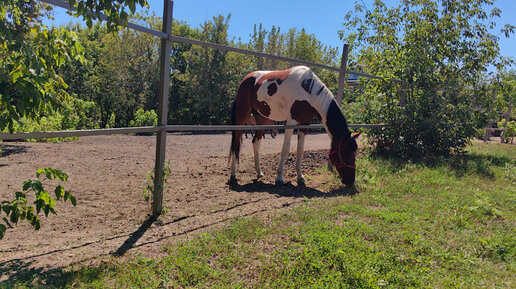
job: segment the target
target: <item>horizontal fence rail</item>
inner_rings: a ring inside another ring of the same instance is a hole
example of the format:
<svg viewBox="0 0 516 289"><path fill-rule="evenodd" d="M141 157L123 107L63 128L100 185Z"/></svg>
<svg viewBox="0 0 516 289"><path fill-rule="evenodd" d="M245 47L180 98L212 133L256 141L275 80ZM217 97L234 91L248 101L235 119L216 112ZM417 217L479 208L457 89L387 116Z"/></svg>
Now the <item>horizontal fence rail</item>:
<svg viewBox="0 0 516 289"><path fill-rule="evenodd" d="M151 133L160 131L175 132L217 131L250 130L286 129L322 129L325 127L321 124L313 124L311 125L168 125L160 127L154 127L150 126L144 127L118 128L103 129L81 130L42 132L36 132L6 133L0 133L0 140L15 140L36 139L40 139L66 137L76 137L102 135L131 134L142 133ZM348 128L379 128L386 127L389 125L381 124L349 124Z"/></svg>

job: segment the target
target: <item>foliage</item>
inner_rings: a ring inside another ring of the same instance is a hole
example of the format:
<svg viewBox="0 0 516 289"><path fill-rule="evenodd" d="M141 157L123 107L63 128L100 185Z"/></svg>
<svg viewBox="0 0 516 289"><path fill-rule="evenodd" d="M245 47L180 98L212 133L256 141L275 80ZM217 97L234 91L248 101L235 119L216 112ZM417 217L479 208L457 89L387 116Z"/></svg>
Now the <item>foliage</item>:
<svg viewBox="0 0 516 289"><path fill-rule="evenodd" d="M44 116L61 107L69 98L66 81L58 74L59 68L72 61L83 62L83 48L80 44L74 31L55 27L49 28L41 24L44 16L51 17L51 6L31 0L8 0L0 2L0 132L7 128L12 133L15 123L23 117L38 120L40 116ZM69 0L69 3L78 9L72 13L77 16L83 16L89 26L93 25L91 20L101 12L107 15L107 31L114 31L126 24L129 16L126 7L134 13L137 5L147 6L147 2L143 0L100 0L96 1L84 0Z"/></svg>
<svg viewBox="0 0 516 289"><path fill-rule="evenodd" d="M503 70L499 71L493 79L493 86L494 94L491 100L492 102L492 109L489 116L491 120L497 120L501 115L506 116L508 112L509 102L510 104L511 98L516 100L516 70Z"/></svg>
<svg viewBox="0 0 516 289"><path fill-rule="evenodd" d="M511 61L499 56L498 37L494 33L495 24L491 19L500 16L501 11L488 0L447 1L435 0L409 0L389 9L382 1L375 1L373 9L365 11L363 5L356 5L355 12L346 15L345 30L340 35L352 46L351 66L360 64L365 71L389 79L397 79L402 82L372 80L364 82L364 95L357 100L361 103L361 121L368 123L388 123L391 127L369 130L369 140L377 145L377 152L386 155L417 159L449 154L450 152L463 149L475 132L475 126L485 125L487 118L477 107L487 107L489 85L485 79L485 73L488 65L495 65L500 68ZM514 26L507 25L501 30L507 37L514 32Z"/></svg>
<svg viewBox="0 0 516 289"><path fill-rule="evenodd" d="M11 228L20 221L26 221L32 225L36 231L40 229L40 221L38 215L42 209L47 218L49 213L57 214L54 208L56 204L54 199L44 187L44 181L56 179L65 182L68 178L67 174L60 170L49 168L37 169L36 180L28 180L24 182L22 190L15 193L15 199L12 201L2 201L0 204L0 214L6 214L2 219L4 224L0 223L0 240L4 237L8 226ZM70 192L65 190L61 185L57 185L54 190L56 200L70 201L75 208L76 205L76 199ZM27 194L32 191L35 195L34 207L27 204Z"/></svg>
<svg viewBox="0 0 516 289"><path fill-rule="evenodd" d="M96 103L101 118L100 127L107 127L113 113L115 117L115 126L129 126L135 119L136 111L141 108L148 111L157 109L157 101L159 78L159 41L154 37L128 29L123 29L117 34L110 33L105 25L98 23L89 27L82 27L78 25L68 25L67 29L75 31L85 51L84 62L72 61L59 69L69 87L67 91L79 98ZM283 69L294 64L265 60L261 62L251 56L181 43L172 43L169 103L169 124L223 124L229 122L231 105L241 79L252 70L265 69ZM280 28L274 27L269 31L260 26L260 35L264 36L264 41L253 38L246 44L229 37L230 15L226 16L219 15L195 28L182 21L175 21L172 28L174 35L280 55L329 64L336 65L337 50L322 45L313 34L309 34L304 30L291 29L286 33L281 33ZM141 22L155 29L160 29L161 19L144 13L132 17L131 21ZM331 89L336 89L336 73L316 70ZM263 41L262 46L255 45L255 41Z"/></svg>
<svg viewBox="0 0 516 289"><path fill-rule="evenodd" d="M37 120L26 117L21 118L12 126L12 132L31 132L54 131L98 128L99 120L96 111L96 107L95 103L81 100L82 99L72 99L71 102L66 102L60 110L60 112L56 112L46 115L37 115ZM51 141L56 142L69 138L54 138L50 139L41 139L38 141ZM33 139L29 139L26 141L36 141Z"/></svg>
<svg viewBox="0 0 516 289"><path fill-rule="evenodd" d="M149 126L156 126L157 124L157 113L153 110L146 111L142 108L141 108L136 111L134 119L130 122L130 126L132 127Z"/></svg>
<svg viewBox="0 0 516 289"><path fill-rule="evenodd" d="M60 105L62 101L67 99L68 95L65 90L67 86L62 78L56 74L56 69L71 59L81 61L82 47L77 40L75 33L54 27L48 28L40 24L40 18L49 12L42 5L33 1L15 0L9 0L0 2L0 130L2 131L6 128L12 132L15 122L24 116L37 119L40 115L52 110Z"/></svg>
<svg viewBox="0 0 516 289"><path fill-rule="evenodd" d="M505 143L507 143L516 136L516 121L512 120L507 122L507 126L505 132L501 135ZM500 128L504 128L505 126L505 119L502 120L498 122L498 127Z"/></svg>
<svg viewBox="0 0 516 289"><path fill-rule="evenodd" d="M152 199L154 190L155 170L154 168L152 171L147 174L147 184L145 188L143 190L142 194L146 203L150 206L149 207L150 211L152 208ZM163 185L167 180L172 170L171 161L167 160L164 164L163 168L162 179ZM166 213L168 210L164 205L162 209L162 214Z"/></svg>
<svg viewBox="0 0 516 289"><path fill-rule="evenodd" d="M431 167L409 163L399 163L366 156L357 160L357 194L350 196L343 189L335 189L341 185L338 176L324 170L313 175L310 181L317 190L334 192L327 197L310 199L302 197L304 189L298 189L297 205L288 209L274 210L264 215L236 219L223 228L212 229L166 246L167 256L154 258L136 257L131 260L108 260L98 267L86 267L65 273L64 277L49 275L55 287L103 287L152 288L438 288L510 288L516 272L516 230L515 183L506 179L507 166L516 167L516 147L497 143L476 143L467 149L468 154L445 160ZM48 280L44 273L36 272L16 285L31 287ZM320 189L329 183L330 189Z"/></svg>

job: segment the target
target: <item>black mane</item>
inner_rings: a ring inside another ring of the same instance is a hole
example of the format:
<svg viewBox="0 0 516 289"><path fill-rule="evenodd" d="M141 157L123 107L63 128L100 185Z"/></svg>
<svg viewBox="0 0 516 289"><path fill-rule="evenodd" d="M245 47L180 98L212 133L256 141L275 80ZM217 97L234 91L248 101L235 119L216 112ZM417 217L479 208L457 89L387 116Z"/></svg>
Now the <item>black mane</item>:
<svg viewBox="0 0 516 289"><path fill-rule="evenodd" d="M346 120L344 116L338 106L334 99L330 104L326 117L326 125L331 135L333 140L337 140L343 138L349 138L351 134L348 128Z"/></svg>

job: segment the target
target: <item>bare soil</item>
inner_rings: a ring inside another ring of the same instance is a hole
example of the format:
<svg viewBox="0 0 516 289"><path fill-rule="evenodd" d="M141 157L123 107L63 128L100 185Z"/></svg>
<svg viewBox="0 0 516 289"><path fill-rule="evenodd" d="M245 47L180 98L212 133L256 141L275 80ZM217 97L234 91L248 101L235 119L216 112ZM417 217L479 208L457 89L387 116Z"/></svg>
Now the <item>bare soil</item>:
<svg viewBox="0 0 516 289"><path fill-rule="evenodd" d="M69 175L69 181L63 184L77 199L77 208L68 203L57 202L56 210L58 215L41 216L41 229L37 232L28 224L22 223L12 229L8 229L5 238L0 241L0 282L28 270L46 270L65 267L73 264L92 265L106 258L125 258L136 254L152 257L163 254L163 246L202 231L222 225L233 219L285 208L300 202L305 198L319 198L333 196L337 193L325 191L318 178L309 178L305 187L297 186L294 165L297 139L294 135L291 142L291 154L287 163L285 175L286 185L278 186L274 185L276 170L284 135L278 135L274 140L268 135L261 145L262 167L266 176L258 182L254 181L255 173L253 164L251 139L244 139L238 175L238 184L228 185L229 175L228 156L231 136L227 134L197 135L169 134L167 138L166 158L171 160L172 172L166 184L164 195L164 206L168 211L156 221L149 218L150 209L141 192L149 182L145 177L154 166L155 148L155 136L105 136L83 137L76 141L56 143L34 143L12 142L0 143L3 155L0 159L0 200L12 200L15 191L20 190L24 180L35 179L36 168L47 167L61 169ZM317 133L306 136L303 172L312 176L317 175L316 169L326 165L330 140L325 133ZM47 183L48 189L54 190L55 183Z"/></svg>

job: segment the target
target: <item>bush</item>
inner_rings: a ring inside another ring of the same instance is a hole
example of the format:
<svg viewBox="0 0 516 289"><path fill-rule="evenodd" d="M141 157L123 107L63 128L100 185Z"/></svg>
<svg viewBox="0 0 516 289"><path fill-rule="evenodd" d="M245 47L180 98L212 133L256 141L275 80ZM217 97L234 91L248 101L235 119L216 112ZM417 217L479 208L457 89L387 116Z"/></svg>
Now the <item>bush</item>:
<svg viewBox="0 0 516 289"><path fill-rule="evenodd" d="M505 132L501 134L501 138L502 137L504 142L507 143L511 140L513 139L516 134L516 121L512 120L507 122L507 127ZM498 127L500 128L504 128L505 124L505 119L503 119L499 122L498 123Z"/></svg>
<svg viewBox="0 0 516 289"><path fill-rule="evenodd" d="M62 112L63 117L62 120L62 129L67 130L74 129L72 130L94 129L98 129L100 124L100 116L97 110L96 102L89 101L85 101L78 98L74 98L70 104L66 105Z"/></svg>
<svg viewBox="0 0 516 289"><path fill-rule="evenodd" d="M130 125L131 127L152 126L157 126L157 113L153 110L145 111L142 107L135 112L134 120L130 120Z"/></svg>
<svg viewBox="0 0 516 289"><path fill-rule="evenodd" d="M99 127L99 116L97 112L96 104L93 102L86 101L76 98L63 106L59 112L54 112L51 114L45 115L41 115L34 119L23 117L13 124L13 132L37 132L52 131L71 130L94 129ZM42 139L38 141L49 141L56 142L68 139L75 139L73 138L54 138L50 139ZM27 141L37 141L34 139L27 139ZM8 132L7 128L3 132Z"/></svg>
<svg viewBox="0 0 516 289"><path fill-rule="evenodd" d="M146 111L142 108L141 108L136 111L134 119L130 121L130 126L132 127L153 126L157 126L157 113L153 110ZM139 133L135 135L151 135L154 133Z"/></svg>
<svg viewBox="0 0 516 289"><path fill-rule="evenodd" d="M355 100L360 103L361 121L368 123L385 123L390 127L367 130L369 140L376 145L376 151L383 156L417 160L446 156L463 149L476 134L476 129L485 126L488 118L485 113L478 111L477 107L487 107L492 89L485 80L485 68L499 61L498 38L491 33L493 28L486 20L484 9L489 9L490 1L457 1L407 0L390 8L381 1L375 1L372 7L355 6L355 11L347 14L341 38L350 44L349 67L359 66L364 68L364 72L379 76L384 80L363 80L362 95Z"/></svg>

